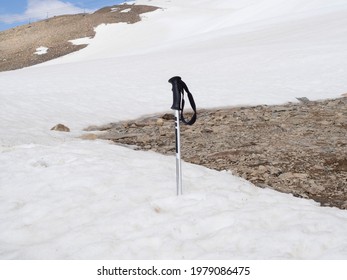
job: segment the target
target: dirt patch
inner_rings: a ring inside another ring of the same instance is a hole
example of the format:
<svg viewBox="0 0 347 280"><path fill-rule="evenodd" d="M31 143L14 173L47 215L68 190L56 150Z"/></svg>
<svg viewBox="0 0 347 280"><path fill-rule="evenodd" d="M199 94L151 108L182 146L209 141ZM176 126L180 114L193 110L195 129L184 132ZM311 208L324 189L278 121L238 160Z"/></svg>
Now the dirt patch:
<svg viewBox="0 0 347 280"><path fill-rule="evenodd" d="M69 40L87 37L94 37L95 33L94 28L103 23L116 23L123 22L131 24L135 23L141 20L140 15L158 9L157 7L142 5L118 5L110 7L106 7L99 10L92 14L82 14L58 16L37 22L21 26L0 32L0 71L6 71L18 69L47 61L71 53L87 46L85 45L73 45ZM35 54L37 48L42 46L48 48L47 53L41 55Z"/></svg>
<svg viewBox="0 0 347 280"><path fill-rule="evenodd" d="M301 103L293 103L277 106L265 106L224 108L213 110L198 110L198 121L192 126L181 126L182 157L184 161L205 166L212 169L221 170L229 170L234 174L242 177L262 188L270 188L300 197L313 199L319 202L324 206L333 206L343 209L347 209L347 97L338 99L313 102L303 99ZM136 120L109 124L101 127L91 127L86 130L99 130L105 132L97 134L99 138L111 140L117 144L128 145L135 149L150 150L169 155L175 155L174 116L170 113Z"/></svg>

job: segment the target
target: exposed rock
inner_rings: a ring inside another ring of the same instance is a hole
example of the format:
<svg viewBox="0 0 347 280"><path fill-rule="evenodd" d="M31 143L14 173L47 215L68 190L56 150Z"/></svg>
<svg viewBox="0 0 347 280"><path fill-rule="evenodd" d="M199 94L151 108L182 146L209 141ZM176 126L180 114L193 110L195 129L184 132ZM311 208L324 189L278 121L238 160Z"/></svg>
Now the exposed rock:
<svg viewBox="0 0 347 280"><path fill-rule="evenodd" d="M164 119L160 118L158 118L156 122L157 125L159 126L163 126L164 124Z"/></svg>
<svg viewBox="0 0 347 280"><path fill-rule="evenodd" d="M82 139L85 140L94 140L98 139L98 135L92 133L89 133L85 134L79 137Z"/></svg>
<svg viewBox="0 0 347 280"><path fill-rule="evenodd" d="M111 130L109 129L114 128L113 124L105 124L107 125L97 126L89 126L89 127L84 130L86 131L98 131Z"/></svg>
<svg viewBox="0 0 347 280"><path fill-rule="evenodd" d="M305 104L309 103L311 101L306 97L299 97L301 98L296 98L296 99Z"/></svg>
<svg viewBox="0 0 347 280"><path fill-rule="evenodd" d="M66 126L62 124L59 124L55 125L55 126L51 128L51 130L63 132L70 132L70 129Z"/></svg>
<svg viewBox="0 0 347 280"><path fill-rule="evenodd" d="M266 106L223 108L215 110L199 110L197 122L192 126L181 125L181 152L183 160L218 170L229 170L234 174L249 180L257 186L271 188L300 197L313 199L325 206L334 206L347 210L347 97L339 99L309 102L292 103L278 106ZM134 121L116 123L112 124L110 129L104 130L105 126L100 127L104 132L99 138L110 139L119 144L126 145L140 149L157 151L161 153L174 155L175 150L174 118L173 113L159 116L154 116Z"/></svg>

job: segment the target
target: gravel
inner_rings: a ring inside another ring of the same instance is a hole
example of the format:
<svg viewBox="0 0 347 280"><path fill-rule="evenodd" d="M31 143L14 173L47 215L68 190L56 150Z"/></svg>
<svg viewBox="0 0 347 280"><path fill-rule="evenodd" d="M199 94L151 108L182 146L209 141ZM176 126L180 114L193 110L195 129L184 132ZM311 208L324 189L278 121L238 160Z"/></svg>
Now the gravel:
<svg viewBox="0 0 347 280"><path fill-rule="evenodd" d="M332 206L347 210L347 96L337 99L311 102L305 99L299 103L290 103L284 105L222 108L214 110L199 110L197 122L192 126L181 125L181 147L182 159L187 162L205 166L212 169L229 171L252 182L257 186L263 188L270 188L304 198L313 199L319 202L324 206ZM96 138L112 140L115 144L126 145L134 149L149 150L168 155L175 155L174 118L172 114L150 116L144 119L109 124L99 127L90 127L85 130L100 132L92 134Z"/></svg>

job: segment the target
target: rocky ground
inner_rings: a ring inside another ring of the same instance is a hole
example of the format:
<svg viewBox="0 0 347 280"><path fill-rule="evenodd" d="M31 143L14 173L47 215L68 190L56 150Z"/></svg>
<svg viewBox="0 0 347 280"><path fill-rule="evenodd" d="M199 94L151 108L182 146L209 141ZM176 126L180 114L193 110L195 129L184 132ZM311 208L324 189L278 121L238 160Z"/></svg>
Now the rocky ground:
<svg viewBox="0 0 347 280"><path fill-rule="evenodd" d="M301 102L275 106L235 107L198 111L198 121L192 126L181 126L181 145L182 159L187 162L205 166L217 170L227 170L250 181L260 188L270 188L300 197L313 199L325 206L333 206L343 209L347 209L347 95L339 99L310 102L307 98L301 98ZM85 137L108 139L118 144L127 145L133 149L150 150L171 156L175 153L174 120L172 113L156 115L136 120L113 123L98 127L90 127L86 130L103 132L86 134Z"/></svg>
<svg viewBox="0 0 347 280"><path fill-rule="evenodd" d="M47 61L70 53L85 47L87 45L73 45L70 40L87 37L94 37L95 33L94 28L103 23L112 23L125 22L130 24L135 23L141 20L141 14L159 9L156 7L141 5L125 5L106 7L101 9L92 14L83 14L58 16L44 20L20 26L4 31L0 32L0 72L18 69ZM35 54L37 48L42 46L48 48L48 53L41 55Z"/></svg>

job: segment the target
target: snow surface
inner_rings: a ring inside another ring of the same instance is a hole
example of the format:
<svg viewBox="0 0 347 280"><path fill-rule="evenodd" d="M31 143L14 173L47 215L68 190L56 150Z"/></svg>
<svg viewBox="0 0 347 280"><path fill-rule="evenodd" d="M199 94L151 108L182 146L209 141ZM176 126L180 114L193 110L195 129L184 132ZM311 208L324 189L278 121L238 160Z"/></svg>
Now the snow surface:
<svg viewBox="0 0 347 280"><path fill-rule="evenodd" d="M35 53L33 54L41 55L46 54L48 50L48 48L43 46L37 48Z"/></svg>
<svg viewBox="0 0 347 280"><path fill-rule="evenodd" d="M69 42L70 42L74 45L80 45L89 44L92 38L90 37L84 37L82 38L75 39L73 40L69 40Z"/></svg>
<svg viewBox="0 0 347 280"><path fill-rule="evenodd" d="M127 13L131 11L131 8L127 8L129 9L125 9L121 11L119 12L121 13Z"/></svg>
<svg viewBox="0 0 347 280"><path fill-rule="evenodd" d="M345 259L347 255L347 212L334 208L323 208L313 201L295 198L291 195L258 188L228 172L219 172L183 162L184 196L175 196L175 158L148 152L135 151L103 141L85 141L78 138L87 126L134 118L160 112L170 112L172 96L169 78L179 74L192 90L199 108L240 105L273 104L295 101L295 96L316 99L337 97L346 92L347 56L347 2L340 0L289 1L269 0L221 0L217 1L197 0L154 0L150 1L138 0L138 4L156 5L163 8L143 15L143 20L135 24L110 24L97 27L95 39L90 40L87 48L61 58L25 69L0 73L1 92L0 131L0 259ZM71 133L49 131L58 122L70 127Z"/></svg>

